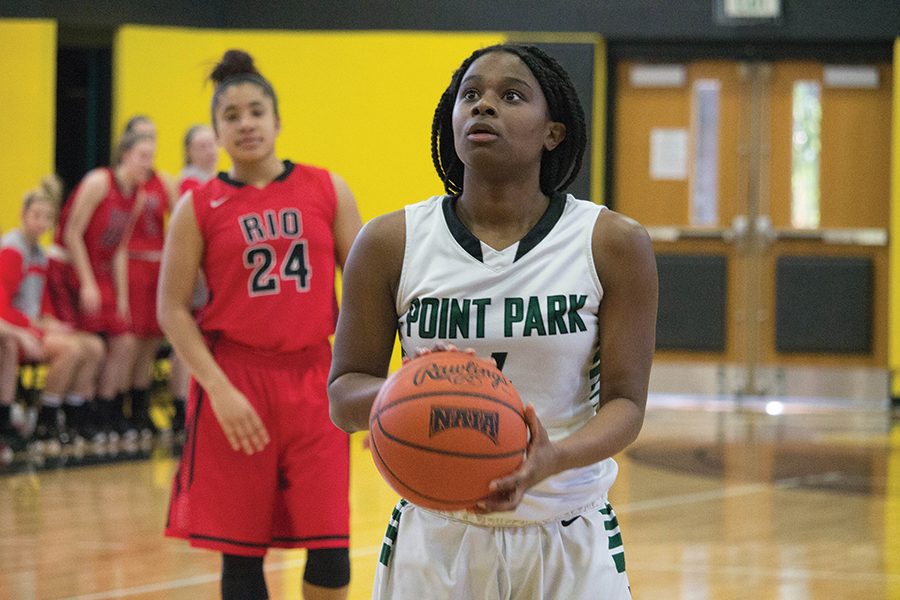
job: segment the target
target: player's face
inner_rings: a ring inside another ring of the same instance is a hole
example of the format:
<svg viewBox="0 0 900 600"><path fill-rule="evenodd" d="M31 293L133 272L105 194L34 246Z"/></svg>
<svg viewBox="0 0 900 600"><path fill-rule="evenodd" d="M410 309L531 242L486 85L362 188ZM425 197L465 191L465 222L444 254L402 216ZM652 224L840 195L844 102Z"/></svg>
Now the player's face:
<svg viewBox="0 0 900 600"><path fill-rule="evenodd" d="M219 142L235 162L251 163L263 160L274 154L275 139L279 129L279 122L275 115L272 99L264 93L260 87L253 83L242 83L229 86L220 96L215 112L216 131Z"/></svg>
<svg viewBox="0 0 900 600"><path fill-rule="evenodd" d="M189 145L188 152L191 164L206 172L212 172L215 168L218 158L218 148L216 142L214 133L208 129L203 129L196 132L193 136Z"/></svg>
<svg viewBox="0 0 900 600"><path fill-rule="evenodd" d="M511 53L499 51L481 56L472 63L462 78L452 114L455 150L462 161L469 168L487 167L493 170L508 167L513 175L526 166L539 168L542 153L545 149L552 150L561 142L565 131L564 125L550 120L548 106L540 85L531 71L519 57Z"/></svg>
<svg viewBox="0 0 900 600"><path fill-rule="evenodd" d="M155 151L155 142L148 139L139 142L123 154L121 163L132 180L139 184L148 181L152 174Z"/></svg>
<svg viewBox="0 0 900 600"><path fill-rule="evenodd" d="M55 211L51 202L44 200L35 200L22 212L22 230L26 237L30 239L35 240L44 234L53 225L55 218Z"/></svg>

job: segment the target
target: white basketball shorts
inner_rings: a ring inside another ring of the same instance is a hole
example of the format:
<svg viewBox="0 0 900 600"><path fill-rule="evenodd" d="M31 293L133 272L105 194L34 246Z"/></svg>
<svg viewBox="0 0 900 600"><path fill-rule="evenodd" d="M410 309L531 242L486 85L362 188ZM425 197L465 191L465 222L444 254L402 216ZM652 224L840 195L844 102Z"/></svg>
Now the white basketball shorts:
<svg viewBox="0 0 900 600"><path fill-rule="evenodd" d="M578 600L630 600L631 596L625 565L624 550L616 516L609 504L570 519L517 527L487 527L475 525L401 501L393 511L377 565L373 595L375 600L540 600L555 599Z"/></svg>

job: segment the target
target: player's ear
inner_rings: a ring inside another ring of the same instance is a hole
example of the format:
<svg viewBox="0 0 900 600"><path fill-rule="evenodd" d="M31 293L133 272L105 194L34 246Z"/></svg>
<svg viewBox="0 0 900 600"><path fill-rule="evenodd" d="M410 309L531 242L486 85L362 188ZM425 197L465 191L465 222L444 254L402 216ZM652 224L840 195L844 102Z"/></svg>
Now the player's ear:
<svg viewBox="0 0 900 600"><path fill-rule="evenodd" d="M544 148L548 151L552 151L565 139L566 133L566 127L564 123L560 122L550 121L548 124L547 131L544 144Z"/></svg>

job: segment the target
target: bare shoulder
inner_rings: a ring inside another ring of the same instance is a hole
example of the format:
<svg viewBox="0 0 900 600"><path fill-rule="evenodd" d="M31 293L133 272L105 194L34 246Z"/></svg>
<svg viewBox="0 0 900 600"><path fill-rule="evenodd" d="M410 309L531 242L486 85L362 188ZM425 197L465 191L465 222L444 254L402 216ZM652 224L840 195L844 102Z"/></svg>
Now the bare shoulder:
<svg viewBox="0 0 900 600"><path fill-rule="evenodd" d="M631 265L654 261L654 256L651 239L645 228L639 223L633 219L611 210L605 210L598 217L594 227L592 242L594 259L597 266L598 273L615 265L623 265L622 261L628 261Z"/></svg>
<svg viewBox="0 0 900 600"><path fill-rule="evenodd" d="M405 247L405 214L403 210L399 210L375 217L365 224L354 242L352 254L364 253L367 258L366 262L370 264L376 260L390 259L392 263L397 260L401 265Z"/></svg>
<svg viewBox="0 0 900 600"><path fill-rule="evenodd" d="M615 252L627 251L630 249L635 250L642 246L650 246L650 238L645 228L635 220L631 218L611 210L604 210L598 217L596 221L593 234L594 248Z"/></svg>
<svg viewBox="0 0 900 600"><path fill-rule="evenodd" d="M339 194L344 191L349 191L350 188L342 176L334 172L329 170L328 173L337 194Z"/></svg>
<svg viewBox="0 0 900 600"><path fill-rule="evenodd" d="M402 270L405 250L405 213L401 210L376 217L365 224L353 243L343 271L345 296L344 302L356 298L359 292L370 306L378 298L388 299L394 296L399 283Z"/></svg>
<svg viewBox="0 0 900 600"><path fill-rule="evenodd" d="M75 221L77 222L88 218L107 195L110 189L109 176L105 169L99 168L90 171L82 178L72 202L73 204L70 215L70 222Z"/></svg>
<svg viewBox="0 0 900 600"><path fill-rule="evenodd" d="M98 168L90 171L85 175L81 183L81 189L87 192L96 193L101 191L104 196L109 189L109 176L107 170L102 168Z"/></svg>

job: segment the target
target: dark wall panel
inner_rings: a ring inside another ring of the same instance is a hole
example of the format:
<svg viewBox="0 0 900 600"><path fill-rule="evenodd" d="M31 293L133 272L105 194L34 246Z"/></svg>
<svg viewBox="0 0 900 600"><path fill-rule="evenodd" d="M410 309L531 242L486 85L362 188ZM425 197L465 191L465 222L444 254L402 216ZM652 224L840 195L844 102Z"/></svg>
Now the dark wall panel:
<svg viewBox="0 0 900 600"><path fill-rule="evenodd" d="M867 258L782 256L777 259L776 274L776 347L779 352L828 353L870 353L872 349L873 266L871 260Z"/></svg>
<svg viewBox="0 0 900 600"><path fill-rule="evenodd" d="M726 256L712 255L693 255L657 254L659 289L657 328L657 349L673 350L724 352L726 343L727 269Z"/></svg>

